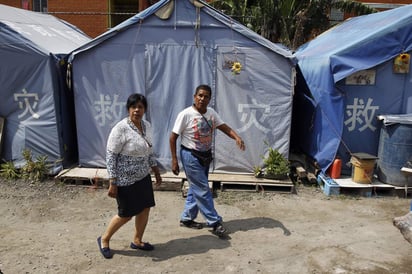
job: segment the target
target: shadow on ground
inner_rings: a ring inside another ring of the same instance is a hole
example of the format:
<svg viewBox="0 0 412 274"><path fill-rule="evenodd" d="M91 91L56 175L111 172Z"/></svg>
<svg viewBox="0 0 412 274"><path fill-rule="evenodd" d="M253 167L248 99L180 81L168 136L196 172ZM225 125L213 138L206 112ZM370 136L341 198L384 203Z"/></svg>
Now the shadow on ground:
<svg viewBox="0 0 412 274"><path fill-rule="evenodd" d="M117 254L127 256L143 256L152 257L154 261L162 261L181 256L205 253L213 249L223 249L228 247L231 245L229 236L223 239L211 234L209 235L201 235L193 237L176 239L163 243L156 244L156 249L151 252L131 250L113 250L114 254ZM292 233L280 222L267 217L256 217L244 219L227 221L225 223L230 235L238 231L247 231L262 228L279 228L283 230L283 234L288 236Z"/></svg>
<svg viewBox="0 0 412 274"><path fill-rule="evenodd" d="M261 228L279 228L283 230L283 235L287 236L291 235L291 232L280 222L276 220L270 218L264 217L252 217L254 218L241 219L228 221L224 223L230 232L230 233L234 233L238 231L246 231L253 230Z"/></svg>
<svg viewBox="0 0 412 274"><path fill-rule="evenodd" d="M164 243L160 243L155 245L155 250L149 252L137 250L113 250L115 255L118 254L126 256L139 256L152 257L154 261L162 261L170 259L176 257L187 255L200 254L205 253L212 249L221 249L226 248L230 246L230 242L226 240L223 240L213 235L201 235L195 237L175 239Z"/></svg>

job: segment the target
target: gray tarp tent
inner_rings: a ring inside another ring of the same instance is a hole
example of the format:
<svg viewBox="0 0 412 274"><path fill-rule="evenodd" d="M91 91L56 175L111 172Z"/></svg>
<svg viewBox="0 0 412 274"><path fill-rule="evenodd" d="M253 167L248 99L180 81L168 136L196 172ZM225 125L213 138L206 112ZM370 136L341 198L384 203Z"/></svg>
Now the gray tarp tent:
<svg viewBox="0 0 412 274"><path fill-rule="evenodd" d="M64 123L70 108L65 100L59 63L62 57L91 39L73 26L50 15L43 14L15 8L0 4L0 92L1 96L0 107L0 116L5 119L2 153L1 158L7 161L12 161L18 166L24 163L22 153L23 149L29 149L34 156L47 156L49 161L54 162L59 161L60 169L62 164L61 159L66 160L68 153L76 150L74 128L64 129L70 123Z"/></svg>
<svg viewBox="0 0 412 274"><path fill-rule="evenodd" d="M293 127L293 135L302 150L315 159L324 172L338 155L345 163L349 162L351 153L364 152L377 156L381 123L376 117L383 114L400 114L412 112L412 81L411 72L398 73L394 68L395 58L404 53L412 54L412 4L390 10L352 18L327 31L299 48L295 53L299 67L297 91L295 98L296 123ZM344 164L344 172L350 175L350 168Z"/></svg>
<svg viewBox="0 0 412 274"><path fill-rule="evenodd" d="M125 102L129 94L136 92L142 93L148 98L149 108L146 119L151 122L154 129L154 145L160 163L169 169L171 159L168 139L178 112L192 104L195 87L200 84L208 84L212 86L213 94L211 104L228 124L238 131L245 140L248 148L245 152L240 152L235 146L234 142L220 132L216 134L215 160L212 167L216 171L239 172L253 172L253 166L263 163L261 156L267 152L266 141L288 158L292 103L292 92L294 84L294 60L290 52L282 46L273 44L227 16L200 1L180 0L176 1L162 0L73 52L70 58L72 65L72 77L75 100L76 121L79 152L79 165L87 167L105 167L105 143L110 130L115 123L127 115ZM242 68L240 74L234 75L230 69L234 61L241 62Z"/></svg>

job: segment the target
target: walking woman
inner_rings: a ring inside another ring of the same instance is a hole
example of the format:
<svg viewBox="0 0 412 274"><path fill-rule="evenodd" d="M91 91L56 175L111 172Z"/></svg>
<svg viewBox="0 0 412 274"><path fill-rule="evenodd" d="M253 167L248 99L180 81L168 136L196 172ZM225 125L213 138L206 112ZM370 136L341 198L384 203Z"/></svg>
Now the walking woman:
<svg viewBox="0 0 412 274"><path fill-rule="evenodd" d="M106 259L112 258L113 255L109 245L110 240L115 232L119 230L122 226L135 217L135 231L133 239L130 244L130 248L148 251L153 250L154 246L147 242L143 242L143 235L148 221L150 209L155 203L150 171L155 174L156 181L156 185L160 185L162 181L152 147L152 139L151 126L143 117L147 109L147 100L142 94L131 94L128 99L126 105L128 112L128 116L116 124L112 129L108 139L106 153L106 162L110 185L108 192L108 196L116 198L118 207L118 214L112 218L104 234L97 239L99 250Z"/></svg>

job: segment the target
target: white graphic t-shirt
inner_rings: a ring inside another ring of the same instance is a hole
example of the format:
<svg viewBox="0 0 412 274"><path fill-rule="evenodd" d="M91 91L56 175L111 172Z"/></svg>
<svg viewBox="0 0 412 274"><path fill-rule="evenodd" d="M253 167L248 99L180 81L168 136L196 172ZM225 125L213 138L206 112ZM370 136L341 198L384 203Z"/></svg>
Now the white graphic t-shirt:
<svg viewBox="0 0 412 274"><path fill-rule="evenodd" d="M206 151L211 148L212 142L213 130L224 123L218 114L214 109L208 107L206 113L202 116L192 105L179 113L177 117L172 131L180 136L181 136L181 144L187 148L196 150L201 151Z"/></svg>

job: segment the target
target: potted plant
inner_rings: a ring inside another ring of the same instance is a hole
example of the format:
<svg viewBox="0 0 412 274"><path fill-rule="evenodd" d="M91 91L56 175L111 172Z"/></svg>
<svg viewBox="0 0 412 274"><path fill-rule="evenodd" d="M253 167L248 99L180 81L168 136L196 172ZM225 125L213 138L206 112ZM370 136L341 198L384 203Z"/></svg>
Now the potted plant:
<svg viewBox="0 0 412 274"><path fill-rule="evenodd" d="M267 157L262 156L264 167L263 169L259 167L254 167L254 173L256 177L262 177L270 179L279 179L277 180L285 179L288 177L290 170L290 166L289 162L278 150L271 147L265 142L268 147L268 153Z"/></svg>

